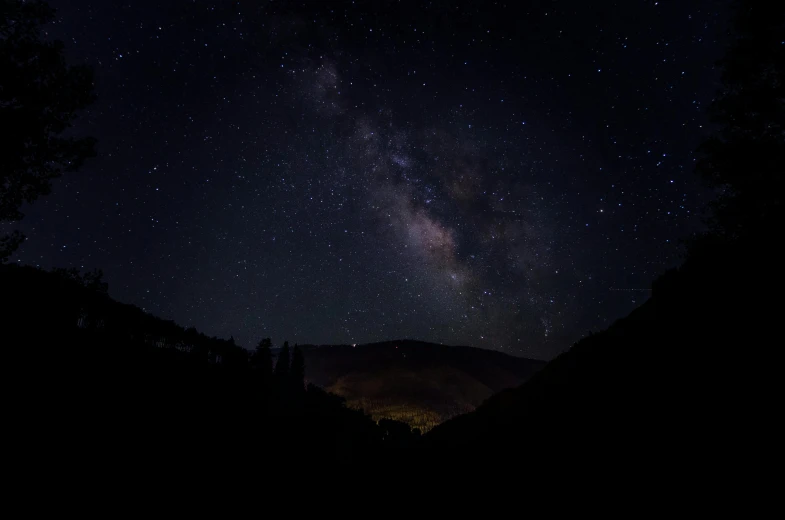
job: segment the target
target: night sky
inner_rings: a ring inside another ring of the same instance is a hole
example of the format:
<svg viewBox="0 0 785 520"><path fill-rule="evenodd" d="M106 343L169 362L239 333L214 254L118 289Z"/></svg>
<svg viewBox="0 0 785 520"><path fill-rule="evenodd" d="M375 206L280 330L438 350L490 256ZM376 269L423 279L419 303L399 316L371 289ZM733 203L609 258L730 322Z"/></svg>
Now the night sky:
<svg viewBox="0 0 785 520"><path fill-rule="evenodd" d="M52 194L27 207L20 227L29 237L13 260L43 267L102 268L113 298L249 347L265 336L302 343L358 343L404 338L475 346L549 360L586 333L601 330L647 300L651 281L682 257L680 240L699 229L708 194L694 173L695 148L709 132L705 110L719 84L715 60L722 56L729 14L728 1L685 1L331 2L51 0L59 20L47 28L49 36L63 40L71 63L85 62L95 67L97 102L81 116L73 132L99 138L98 157L55 183Z"/></svg>

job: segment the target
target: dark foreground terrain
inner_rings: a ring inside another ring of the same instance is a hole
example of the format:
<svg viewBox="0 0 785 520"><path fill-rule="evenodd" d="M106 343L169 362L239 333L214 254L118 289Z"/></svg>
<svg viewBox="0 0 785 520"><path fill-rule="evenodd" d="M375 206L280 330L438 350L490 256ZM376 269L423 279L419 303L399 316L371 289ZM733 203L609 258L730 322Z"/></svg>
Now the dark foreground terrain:
<svg viewBox="0 0 785 520"><path fill-rule="evenodd" d="M109 464L114 468L162 462L183 469L194 463L203 469L236 463L295 464L409 471L413 468L530 468L616 468L620 471L657 471L676 463L702 470L733 462L746 431L765 417L761 409L775 387L766 366L756 365L737 351L743 345L747 357L766 348L775 332L780 308L760 300L760 286L783 287L772 245L751 241L733 245L711 244L656 281L649 301L605 331L587 337L538 371L538 363L490 352L406 342L350 347L307 347L300 349L310 370L308 378L356 401L358 395L392 396L404 403L452 402L475 406L493 391L533 374L523 385L495 393L477 408L437 426L423 437L404 422L374 418L346 404L345 399L307 383L298 371L266 368L258 356L226 340L211 338L111 300L97 277L11 266L0 266L0 282L7 305L2 315L9 381L18 381L9 409L20 414L12 429L44 449L35 454ZM740 266L750 266L753 257L760 270L748 269L746 277L725 275ZM717 451L730 447L727 458L717 458Z"/></svg>
<svg viewBox="0 0 785 520"><path fill-rule="evenodd" d="M556 472L562 463L582 471L612 468L630 474L650 473L648 479L679 466L685 471L668 477L681 482L695 472L727 471L745 459L749 463L763 455L749 435L767 421L766 404L775 393L771 368L760 364L776 332L780 305L771 305L759 297L764 286L783 287L783 274L774 270L776 259L771 245L756 241L732 244L709 244L689 258L681 268L670 271L654 282L652 296L645 304L604 331L588 336L551 362L522 386L496 394L475 410L439 425L425 439L425 453L445 465L493 466L497 460L511 467L547 467Z"/></svg>
<svg viewBox="0 0 785 520"><path fill-rule="evenodd" d="M130 472L141 467L163 467L179 472L191 467L206 471L229 465L276 465L296 468L297 461L332 467L377 464L408 446L415 436L407 425L391 421L374 422L362 412L347 408L341 398L312 385L305 386L302 376L287 369L265 370L251 353L230 341L210 337L154 317L133 306L112 301L98 278L70 272L46 272L35 268L0 265L0 285L6 305L2 314L3 344L9 354L5 380L15 382L9 411L15 418L10 429L19 442L31 447L30 457L57 460L59 465L107 465L104 470Z"/></svg>

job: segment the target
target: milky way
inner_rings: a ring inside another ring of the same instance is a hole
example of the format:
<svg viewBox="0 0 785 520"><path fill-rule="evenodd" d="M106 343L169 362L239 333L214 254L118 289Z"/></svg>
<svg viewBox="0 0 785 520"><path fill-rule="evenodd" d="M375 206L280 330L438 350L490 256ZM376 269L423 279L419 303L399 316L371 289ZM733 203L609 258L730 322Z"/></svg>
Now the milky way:
<svg viewBox="0 0 785 520"><path fill-rule="evenodd" d="M707 132L704 110L717 86L714 64L722 49L728 2L542 2L507 6L482 3L350 2L278 3L175 1L163 2L52 1L61 10L49 33L65 42L70 60L90 63L96 70L98 102L82 116L74 131L99 138L99 155L78 172L57 182L52 194L28 209L22 227L29 239L14 259L22 264L103 268L113 296L156 314L250 346L264 336L304 343L351 343L406 338L479 346L532 357L551 358L591 330L599 330L644 302L652 279L680 260L679 240L700 228L700 213L707 197L693 173L695 147Z"/></svg>

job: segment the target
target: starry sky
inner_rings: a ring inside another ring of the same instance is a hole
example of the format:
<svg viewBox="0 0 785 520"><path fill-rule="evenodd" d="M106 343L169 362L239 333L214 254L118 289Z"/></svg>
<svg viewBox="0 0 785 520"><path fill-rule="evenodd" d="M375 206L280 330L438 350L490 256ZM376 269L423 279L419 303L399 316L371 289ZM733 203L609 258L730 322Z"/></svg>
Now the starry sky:
<svg viewBox="0 0 785 520"><path fill-rule="evenodd" d="M324 2L161 0L50 0L59 17L45 32L65 42L68 60L94 66L98 101L84 112L72 131L99 139L98 157L55 183L53 193L23 210L27 215L19 226L29 238L12 260L23 264L103 269L112 296L159 316L250 347L263 337L302 343L357 343L405 338L481 347L548 360L591 331L599 331L647 300L651 281L682 258L681 240L700 228L708 193L694 173L695 149L710 131L705 111L719 85L715 61L722 56L729 17L729 1L388 1Z"/></svg>

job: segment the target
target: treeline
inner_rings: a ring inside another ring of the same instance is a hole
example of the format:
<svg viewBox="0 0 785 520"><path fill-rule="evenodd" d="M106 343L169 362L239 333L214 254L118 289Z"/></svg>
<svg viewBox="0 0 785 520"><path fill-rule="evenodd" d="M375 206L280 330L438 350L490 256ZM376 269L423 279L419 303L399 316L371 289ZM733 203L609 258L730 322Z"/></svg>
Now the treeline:
<svg viewBox="0 0 785 520"><path fill-rule="evenodd" d="M270 338L263 339L252 353L232 341L215 338L155 317L134 306L111 300L99 272L45 271L30 267L0 265L0 284L4 306L2 322L4 352L16 359L6 365L16 368L13 379L21 397L11 400L20 420L13 423L26 440L40 443L42 457L78 458L80 464L109 453L113 464L137 465L161 457L186 466L197 464L203 469L232 463L289 465L307 460L309 464L368 465L394 461L401 449L420 438L408 425L392 421L376 422L362 411L346 407L344 399L304 382L305 362L301 349L284 343L275 361Z"/></svg>
<svg viewBox="0 0 785 520"><path fill-rule="evenodd" d="M235 344L233 339L225 340L204 335L192 327L184 328L169 320L160 319L135 306L116 302L108 296L107 285L102 279L101 271L82 273L75 269L58 269L48 272L28 266L1 265L4 295L15 322L34 322L30 325L55 330L59 333L82 331L86 334L107 334L124 342L187 353L197 359L224 365L243 365L248 363L249 356L247 350Z"/></svg>
<svg viewBox="0 0 785 520"><path fill-rule="evenodd" d="M719 480L738 475L757 475L776 447L771 410L779 406L780 365L775 346L783 334L781 293L785 287L780 240L785 180L785 60L785 3L744 0L736 1L734 23L726 56L720 63L723 83L709 110L716 131L698 151L697 172L717 190L708 232L691 240L684 264L665 273L652 284L652 298L602 332L585 337L520 387L496 394L473 412L444 423L428 434L424 452L433 456L432 464L454 464L456 451L464 455L457 464L481 471L496 459L539 469L538 477L568 467L594 479L600 470L620 477L634 490L659 489L664 481L669 489L684 489L689 496L708 495L723 487ZM615 496L629 496L626 489L615 486Z"/></svg>

